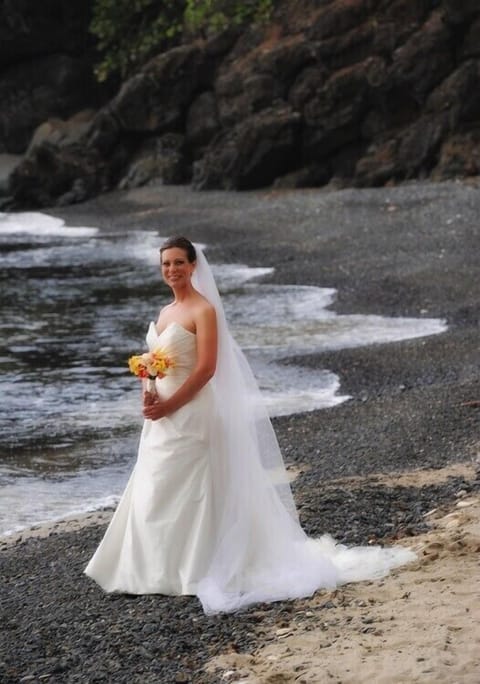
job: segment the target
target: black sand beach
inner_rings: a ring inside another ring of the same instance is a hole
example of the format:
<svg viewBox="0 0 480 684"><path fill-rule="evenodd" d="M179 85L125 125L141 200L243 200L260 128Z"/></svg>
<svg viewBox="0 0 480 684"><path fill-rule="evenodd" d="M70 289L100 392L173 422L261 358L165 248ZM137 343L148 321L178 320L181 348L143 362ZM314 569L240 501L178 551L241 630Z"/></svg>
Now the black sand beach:
<svg viewBox="0 0 480 684"><path fill-rule="evenodd" d="M353 398L339 407L275 419L274 424L286 461L299 472L293 486L304 528L311 534L330 533L345 544L412 538L428 529L428 511L454 506L459 497L480 492L479 465L480 368L479 325L480 185L450 182L439 184L410 183L399 187L363 190L232 193L194 193L186 188L153 186L126 193L114 193L88 203L50 212L65 219L69 225L95 225L112 231L117 225L158 231L161 236L179 232L209 245L209 259L275 267L268 282L305 284L337 288L336 312L445 318L449 331L437 336L295 358L295 363L335 371L341 379L341 390ZM256 606L239 615L204 617L196 598L107 596L81 573L103 532L103 526L91 525L76 531L54 530L50 536L0 544L1 594L0 682L202 682L237 681L203 671L206 660L221 653L250 651L271 638L271 630L288 626L294 614L308 610L308 600ZM297 679L265 679L257 681L306 681L299 670Z"/></svg>

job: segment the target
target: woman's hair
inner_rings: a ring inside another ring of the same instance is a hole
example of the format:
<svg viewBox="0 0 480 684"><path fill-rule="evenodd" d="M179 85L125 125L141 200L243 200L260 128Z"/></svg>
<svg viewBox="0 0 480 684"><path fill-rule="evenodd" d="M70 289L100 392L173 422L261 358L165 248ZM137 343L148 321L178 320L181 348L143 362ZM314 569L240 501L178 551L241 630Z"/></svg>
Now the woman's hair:
<svg viewBox="0 0 480 684"><path fill-rule="evenodd" d="M167 238L160 248L160 255L164 251L171 248L180 248L186 252L187 258L190 263L194 263L196 260L196 251L194 245L186 238L182 236L172 236L174 237Z"/></svg>

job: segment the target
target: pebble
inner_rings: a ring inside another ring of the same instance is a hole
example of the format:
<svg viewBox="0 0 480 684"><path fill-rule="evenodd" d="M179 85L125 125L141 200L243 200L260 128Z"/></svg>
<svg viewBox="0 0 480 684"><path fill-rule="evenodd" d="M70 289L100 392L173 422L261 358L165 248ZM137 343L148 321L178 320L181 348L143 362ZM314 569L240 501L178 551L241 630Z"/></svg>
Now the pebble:
<svg viewBox="0 0 480 684"><path fill-rule="evenodd" d="M0 681L4 684L42 680L49 677L67 684L82 684L86 681L149 684L161 682L191 682L195 684L217 684L218 680L204 673L203 666L212 656L227 652L247 652L266 639L261 634L274 634L278 640L295 634L290 621L300 613L318 625L335 601L328 599L314 611L307 602L295 601L256 605L236 615L205 616L197 599L193 597L141 596L106 595L81 572L101 537L104 528L94 526L40 540L30 539L20 546L7 548L0 553L2 579L9 589L2 592L2 632L0 636ZM385 515L398 495L405 500L405 493L378 486L371 506L365 506L366 499L355 496L346 498L347 507L328 512L328 521L355 515L361 521L357 533L361 542L377 519L376 507L383 501L382 509ZM432 508L431 499L435 497L439 506L454 498L449 485L410 492L417 505L412 524L421 524L424 512ZM379 632L367 614L361 628L366 633ZM322 497L315 491L313 508L322 506ZM52 566L52 560L65 558L70 553L68 562ZM359 599L354 604L364 608L371 606L369 602Z"/></svg>
<svg viewBox="0 0 480 684"><path fill-rule="evenodd" d="M418 316L422 309L449 322L448 332L417 340L347 349L317 352L285 360L298 363L304 370L326 368L338 374L342 394L350 394L351 400L332 409L276 418L273 423L286 461L302 470L292 485L303 525L311 536L327 532L346 544L367 544L370 538L388 542L427 531L432 511L457 503L461 509L480 488L480 479L470 483L458 477L425 486L387 486L364 479L370 475L440 467L469 460L477 453L478 421L474 412L459 407L478 397L478 321L480 317L480 281L478 273L478 221L480 198L478 190L459 183L412 183L384 189L276 193L272 202L269 193L196 193L174 187L153 186L127 194L113 193L91 202L57 211L71 225L98 225L108 230L126 226L168 232L188 224L192 239L210 244L212 261L276 267L268 282L337 287L336 313ZM2 625L0 636L0 681L4 684L45 681L64 684L154 684L175 682L177 676L193 684L219 684L217 675L207 675L202 668L211 657L223 653L252 651L266 635L288 629L297 609L311 606L301 601L255 606L235 615L205 616L196 597L183 597L106 595L81 573L104 532L102 526L0 546L0 586ZM462 206L462 215L453 238L445 219L456 215ZM440 268L434 257L439 244L446 252ZM379 210L387 198L398 210L387 213ZM310 619L322 621L327 609L318 608ZM341 478L358 478L356 483L339 485ZM375 633L375 626L362 627Z"/></svg>
<svg viewBox="0 0 480 684"><path fill-rule="evenodd" d="M475 500L462 500L464 501L459 501L457 504L457 508L466 508L471 506L475 504Z"/></svg>

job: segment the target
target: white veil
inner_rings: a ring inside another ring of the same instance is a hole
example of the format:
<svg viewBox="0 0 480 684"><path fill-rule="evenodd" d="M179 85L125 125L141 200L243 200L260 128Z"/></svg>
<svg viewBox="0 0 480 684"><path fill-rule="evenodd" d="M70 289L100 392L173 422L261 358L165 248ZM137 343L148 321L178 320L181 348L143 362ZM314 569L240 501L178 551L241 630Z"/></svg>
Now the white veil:
<svg viewBox="0 0 480 684"><path fill-rule="evenodd" d="M216 309L219 341L216 373L212 381L216 398L217 413L214 427L215 443L212 452L213 487L217 525L216 541L209 569L197 592L206 613L237 610L252 603L308 596L320 587L331 588L342 582L382 576L392 567L412 559L414 555L406 549L386 550L375 548L348 549L337 545L328 536L318 540L309 539L300 526L281 452L257 384L246 358L229 332L222 303L209 265L201 249L196 245L197 263L192 280L194 286Z"/></svg>
<svg viewBox="0 0 480 684"><path fill-rule="evenodd" d="M197 265L191 282L197 290L206 297L216 310L218 331L218 351L217 366L214 381L217 396L221 401L219 408L223 426L227 431L229 447L233 444L240 449L243 463L242 472L247 465L246 458L254 464L261 465L271 478L284 506L297 522L298 518L281 452L258 385L247 360L229 330L220 296L211 269L204 254L196 245Z"/></svg>

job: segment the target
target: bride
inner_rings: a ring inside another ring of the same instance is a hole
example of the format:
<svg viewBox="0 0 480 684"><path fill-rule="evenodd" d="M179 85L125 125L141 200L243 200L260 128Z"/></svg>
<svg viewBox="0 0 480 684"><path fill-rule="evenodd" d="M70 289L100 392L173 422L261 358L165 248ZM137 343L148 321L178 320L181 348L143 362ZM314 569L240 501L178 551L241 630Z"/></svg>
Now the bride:
<svg viewBox="0 0 480 684"><path fill-rule="evenodd" d="M183 236L168 239L160 248L162 276L173 292L173 301L161 310L156 324L150 323L146 340L150 351L160 346L175 363L165 376L156 380L156 393L144 392L144 424L135 467L107 531L85 571L106 591L136 594L158 593L172 595L190 594L198 596L206 613L237 610L253 603L305 597L322 588L331 588L344 583L383 576L392 568L415 559L415 554L406 548L348 547L337 544L328 534L318 539L308 538L299 523L281 453L257 385L247 361L229 331L216 285L204 253Z"/></svg>

